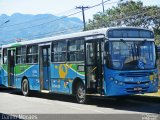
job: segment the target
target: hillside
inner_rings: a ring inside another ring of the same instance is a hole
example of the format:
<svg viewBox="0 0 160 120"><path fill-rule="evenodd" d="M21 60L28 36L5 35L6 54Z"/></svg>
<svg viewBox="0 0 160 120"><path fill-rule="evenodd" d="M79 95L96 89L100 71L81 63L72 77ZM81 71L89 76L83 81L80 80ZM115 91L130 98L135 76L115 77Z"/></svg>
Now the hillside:
<svg viewBox="0 0 160 120"><path fill-rule="evenodd" d="M64 16L60 17L49 14L40 14L36 15L24 14L16 13L10 16L4 14L0 15L0 44L5 44L9 43L14 42L18 39L30 40L33 39L39 38L56 35L60 34L64 34L69 33L81 31L83 26L83 22L78 18L73 17L66 17ZM10 21L4 24L5 21L9 21L8 20Z"/></svg>

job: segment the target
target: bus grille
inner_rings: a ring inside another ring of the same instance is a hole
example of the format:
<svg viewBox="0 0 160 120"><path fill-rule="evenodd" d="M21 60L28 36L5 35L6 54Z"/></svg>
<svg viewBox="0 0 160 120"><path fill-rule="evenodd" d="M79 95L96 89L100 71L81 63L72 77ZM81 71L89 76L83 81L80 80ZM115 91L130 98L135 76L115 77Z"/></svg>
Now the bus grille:
<svg viewBox="0 0 160 120"><path fill-rule="evenodd" d="M136 82L123 82L126 84L146 84L151 82L149 81L140 81Z"/></svg>
<svg viewBox="0 0 160 120"><path fill-rule="evenodd" d="M121 76L128 77L143 77L148 76L154 73L142 72L124 72L126 73L122 73L118 74Z"/></svg>

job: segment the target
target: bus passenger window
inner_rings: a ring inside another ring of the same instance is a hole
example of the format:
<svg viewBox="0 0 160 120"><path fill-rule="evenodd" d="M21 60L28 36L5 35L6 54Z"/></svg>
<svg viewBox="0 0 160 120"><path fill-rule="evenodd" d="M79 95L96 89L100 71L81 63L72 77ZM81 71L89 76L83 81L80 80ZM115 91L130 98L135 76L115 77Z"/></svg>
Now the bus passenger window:
<svg viewBox="0 0 160 120"><path fill-rule="evenodd" d="M38 63L38 45L29 45L31 46L27 46L27 61L25 62L30 63Z"/></svg>
<svg viewBox="0 0 160 120"><path fill-rule="evenodd" d="M33 55L33 63L37 63L38 61L38 55Z"/></svg>
<svg viewBox="0 0 160 120"><path fill-rule="evenodd" d="M69 44L68 49L69 47L68 52L68 61L84 61L84 41L82 40L71 40L70 42L69 40L68 46Z"/></svg>
<svg viewBox="0 0 160 120"><path fill-rule="evenodd" d="M27 55L27 63L32 63L32 55Z"/></svg>
<svg viewBox="0 0 160 120"><path fill-rule="evenodd" d="M17 55L21 55L21 47L20 47L18 48L17 49Z"/></svg>
<svg viewBox="0 0 160 120"><path fill-rule="evenodd" d="M24 63L26 63L26 56L22 56L21 58L21 62Z"/></svg>
<svg viewBox="0 0 160 120"><path fill-rule="evenodd" d="M19 56L16 57L16 62L17 64L21 63L21 59L20 61L21 57Z"/></svg>
<svg viewBox="0 0 160 120"><path fill-rule="evenodd" d="M26 53L26 46L22 46L22 55L25 55Z"/></svg>
<svg viewBox="0 0 160 120"><path fill-rule="evenodd" d="M20 46L22 47L17 47L16 50L16 64L19 64L26 63L26 46Z"/></svg>
<svg viewBox="0 0 160 120"><path fill-rule="evenodd" d="M76 41L75 41L71 40L73 41L69 41L68 45L69 45L68 49L69 47L68 54L68 58L69 60L67 61L76 61Z"/></svg>
<svg viewBox="0 0 160 120"><path fill-rule="evenodd" d="M32 53L37 54L38 52L38 47L39 46L35 45L33 46L32 47Z"/></svg>
<svg viewBox="0 0 160 120"><path fill-rule="evenodd" d="M67 57L66 55L67 51L67 43L65 40L63 41L56 42L52 44L52 51L51 56L52 54L51 59L52 57L51 61L54 62L65 62Z"/></svg>

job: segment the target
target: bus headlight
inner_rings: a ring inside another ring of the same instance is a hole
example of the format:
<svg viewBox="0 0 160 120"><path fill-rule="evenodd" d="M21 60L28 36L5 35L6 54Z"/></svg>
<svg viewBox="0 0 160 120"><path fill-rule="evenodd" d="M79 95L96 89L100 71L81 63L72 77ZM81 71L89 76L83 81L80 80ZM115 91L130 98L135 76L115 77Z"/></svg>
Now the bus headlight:
<svg viewBox="0 0 160 120"><path fill-rule="evenodd" d="M116 80L115 79L115 83L119 85L124 85L124 83L120 81Z"/></svg>
<svg viewBox="0 0 160 120"><path fill-rule="evenodd" d="M108 78L116 84L120 85L124 85L124 83L118 80L113 77Z"/></svg>
<svg viewBox="0 0 160 120"><path fill-rule="evenodd" d="M116 79L115 83L118 84L118 81Z"/></svg>
<svg viewBox="0 0 160 120"><path fill-rule="evenodd" d="M110 77L110 80L114 80L114 78L112 77Z"/></svg>
<svg viewBox="0 0 160 120"><path fill-rule="evenodd" d="M123 85L123 82L119 82L119 85Z"/></svg>
<svg viewBox="0 0 160 120"><path fill-rule="evenodd" d="M156 79L155 79L151 81L151 84L155 84L156 83Z"/></svg>

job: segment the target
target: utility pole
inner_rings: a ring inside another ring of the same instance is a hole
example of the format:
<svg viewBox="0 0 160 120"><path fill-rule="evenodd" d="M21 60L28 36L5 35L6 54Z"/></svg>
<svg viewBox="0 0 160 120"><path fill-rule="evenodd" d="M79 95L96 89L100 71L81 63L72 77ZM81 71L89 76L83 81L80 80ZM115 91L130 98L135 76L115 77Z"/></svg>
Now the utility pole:
<svg viewBox="0 0 160 120"><path fill-rule="evenodd" d="M77 9L81 9L82 11L83 20L84 28L84 32L86 30L86 26L85 19L84 9L88 8L90 7L79 6L81 7L76 7Z"/></svg>
<svg viewBox="0 0 160 120"><path fill-rule="evenodd" d="M102 4L103 12L104 14L104 1L102 0Z"/></svg>

